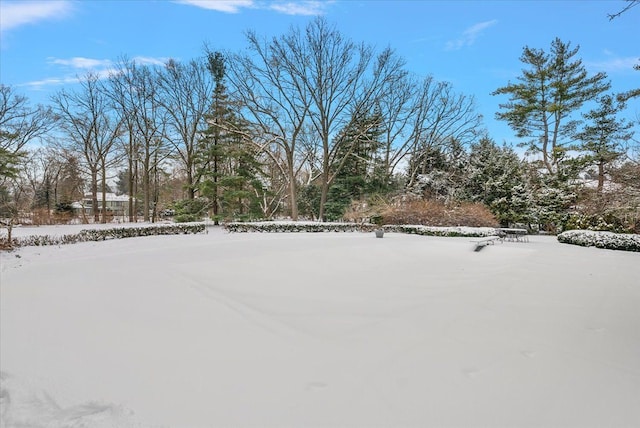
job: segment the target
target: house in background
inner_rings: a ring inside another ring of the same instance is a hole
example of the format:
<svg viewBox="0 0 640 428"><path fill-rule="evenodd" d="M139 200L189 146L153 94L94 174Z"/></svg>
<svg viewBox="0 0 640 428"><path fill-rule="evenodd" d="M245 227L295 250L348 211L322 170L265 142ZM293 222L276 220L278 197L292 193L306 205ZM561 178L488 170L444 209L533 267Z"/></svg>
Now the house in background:
<svg viewBox="0 0 640 428"><path fill-rule="evenodd" d="M107 216L127 216L129 212L129 195L117 195L113 193L105 193ZM93 203L91 193L85 194L84 198L80 201L72 203L74 214L79 215L85 215L89 216L93 214ZM102 192L97 192L98 212L102 214Z"/></svg>

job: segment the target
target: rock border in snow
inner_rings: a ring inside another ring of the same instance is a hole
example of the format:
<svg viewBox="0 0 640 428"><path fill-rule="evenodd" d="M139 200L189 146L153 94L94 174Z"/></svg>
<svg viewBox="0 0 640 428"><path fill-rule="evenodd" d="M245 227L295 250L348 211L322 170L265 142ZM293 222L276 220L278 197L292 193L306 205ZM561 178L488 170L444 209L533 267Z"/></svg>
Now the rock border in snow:
<svg viewBox="0 0 640 428"><path fill-rule="evenodd" d="M572 230L563 232L557 236L558 242L588 247L594 247L606 249L640 252L640 235L636 234L624 234L602 231L578 230Z"/></svg>

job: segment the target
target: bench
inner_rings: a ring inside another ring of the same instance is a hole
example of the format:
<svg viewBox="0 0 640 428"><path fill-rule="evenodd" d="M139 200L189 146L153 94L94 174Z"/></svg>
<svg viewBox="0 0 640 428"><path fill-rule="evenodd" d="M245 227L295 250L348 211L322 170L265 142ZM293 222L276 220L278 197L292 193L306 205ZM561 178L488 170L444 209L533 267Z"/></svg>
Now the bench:
<svg viewBox="0 0 640 428"><path fill-rule="evenodd" d="M520 242L528 242L528 233L526 229L504 228L500 228L502 229L497 229L498 233L507 241Z"/></svg>
<svg viewBox="0 0 640 428"><path fill-rule="evenodd" d="M477 252L481 250L488 245L493 245L496 241L500 241L503 242L503 237L499 236L489 236L484 238L471 241L476 244L474 251Z"/></svg>

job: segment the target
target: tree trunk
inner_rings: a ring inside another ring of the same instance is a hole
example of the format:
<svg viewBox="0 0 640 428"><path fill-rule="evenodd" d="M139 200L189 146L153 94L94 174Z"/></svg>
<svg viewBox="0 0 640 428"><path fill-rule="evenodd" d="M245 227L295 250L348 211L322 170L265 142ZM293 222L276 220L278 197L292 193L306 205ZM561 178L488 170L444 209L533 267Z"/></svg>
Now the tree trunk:
<svg viewBox="0 0 640 428"><path fill-rule="evenodd" d="M91 170L91 182L92 204L92 210L94 219L94 223L98 223L100 221L99 214L99 209L97 196L98 190L98 174L97 169Z"/></svg>
<svg viewBox="0 0 640 428"><path fill-rule="evenodd" d="M319 220L325 222L325 207L328 197L329 186L328 177L328 173L323 171L322 175L321 196L318 217Z"/></svg>
<svg viewBox="0 0 640 428"><path fill-rule="evenodd" d="M151 193L150 184L150 165L149 156L145 156L143 168L143 191L144 195L143 208L143 218L145 222L148 222L150 218L149 214L150 208Z"/></svg>
<svg viewBox="0 0 640 428"><path fill-rule="evenodd" d="M298 220L297 192L295 174L290 170L289 185L290 207L291 214L291 218L294 222Z"/></svg>
<svg viewBox="0 0 640 428"><path fill-rule="evenodd" d="M212 207L213 209L214 226L219 224L218 216L219 212L218 201L218 191L219 193L218 184L218 168L219 170L218 161L218 155L216 149L216 153L213 157L213 185L214 183ZM214 145L217 146L217 142L214 142Z"/></svg>
<svg viewBox="0 0 640 428"><path fill-rule="evenodd" d="M106 196L106 192L107 188L106 181L106 168L103 164L102 171L101 187L102 195L102 199L101 203L102 209L101 208L102 214L102 218L100 222L104 224L107 223L107 217Z"/></svg>
<svg viewBox="0 0 640 428"><path fill-rule="evenodd" d="M8 221L6 224L7 232L7 240L9 248L11 248L13 247L12 242L12 231L13 227L14 217L12 216Z"/></svg>
<svg viewBox="0 0 640 428"><path fill-rule="evenodd" d="M134 217L134 176L134 160L130 155L129 160L128 195L129 199L128 208L128 220L129 222L133 221Z"/></svg>
<svg viewBox="0 0 640 428"><path fill-rule="evenodd" d="M325 221L325 205L327 201L328 196L329 184L330 165L329 154L329 144L328 137L323 137L323 153L322 172L321 176L322 180L321 187L321 197L318 216L319 220Z"/></svg>
<svg viewBox="0 0 640 428"><path fill-rule="evenodd" d="M157 161L157 151L154 158L153 175L154 178L153 183L153 201L152 206L153 204L152 217L152 223L155 223L157 220L157 211L159 196L158 174Z"/></svg>
<svg viewBox="0 0 640 428"><path fill-rule="evenodd" d="M294 222L298 220L297 190L295 165L294 158L294 154L292 150L285 150L286 156L287 170L286 172L288 176L289 184L290 212L291 218Z"/></svg>
<svg viewBox="0 0 640 428"><path fill-rule="evenodd" d="M193 180L193 173L191 169L191 164L187 169L187 195L188 199L192 200L195 199L195 188Z"/></svg>
<svg viewBox="0 0 640 428"><path fill-rule="evenodd" d="M597 192L600 196L603 192L604 182L605 177L604 168L604 162L600 161L598 164L598 179Z"/></svg>

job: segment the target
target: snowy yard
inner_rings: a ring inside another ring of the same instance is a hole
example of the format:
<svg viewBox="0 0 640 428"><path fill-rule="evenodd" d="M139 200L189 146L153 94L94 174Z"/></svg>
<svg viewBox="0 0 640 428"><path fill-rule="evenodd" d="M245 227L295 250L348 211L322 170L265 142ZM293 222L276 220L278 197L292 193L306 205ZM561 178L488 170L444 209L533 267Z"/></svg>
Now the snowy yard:
<svg viewBox="0 0 640 428"><path fill-rule="evenodd" d="M529 242L499 242L476 253L470 238L443 238L387 233L382 240L369 233L230 234L215 227L207 234L148 237L47 247L28 247L1 255L0 321L1 419L3 427L386 427L640 427L640 253L595 249L557 243L556 237L531 236Z"/></svg>

